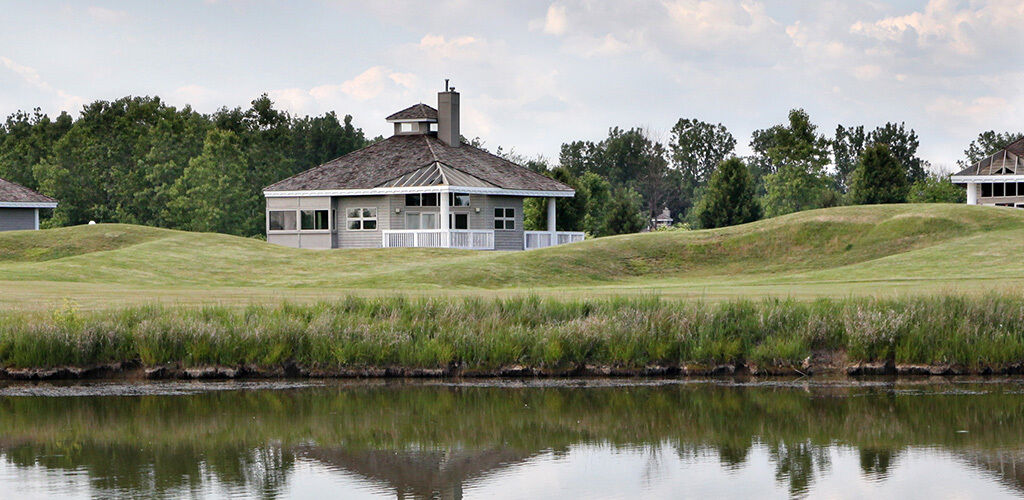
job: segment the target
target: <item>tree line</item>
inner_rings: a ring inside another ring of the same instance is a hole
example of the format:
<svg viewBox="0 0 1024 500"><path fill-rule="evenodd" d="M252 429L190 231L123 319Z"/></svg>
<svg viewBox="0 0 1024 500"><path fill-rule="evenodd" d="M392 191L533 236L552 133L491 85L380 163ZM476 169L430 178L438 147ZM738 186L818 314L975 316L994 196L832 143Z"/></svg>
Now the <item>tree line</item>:
<svg viewBox="0 0 1024 500"><path fill-rule="evenodd" d="M562 145L557 164L551 167L542 157L531 160L509 155L513 159L576 188L576 198L559 200L559 230L582 229L595 236L635 232L651 226L651 221L665 209L669 209L675 223L694 228L712 228L743 223L799 211L843 205L918 202L964 203L966 192L950 182L949 173L931 171L928 163L917 155L919 140L917 133L903 123L887 123L876 128L839 125L831 136L821 133L803 109L790 110L786 122L753 132L749 144L752 154L743 158L736 155L737 140L725 126L687 118L678 119L664 145L642 128L611 128L607 137L599 142L573 141ZM1024 134L982 132L968 146L958 166L963 168L997 151ZM542 203L530 202L525 209L528 229L545 227Z"/></svg>
<svg viewBox="0 0 1024 500"><path fill-rule="evenodd" d="M48 227L82 224L90 221L130 223L197 231L208 231L247 236L264 233L264 207L262 187L369 144L361 129L352 126L352 116L339 117L333 112L318 116L296 117L275 108L266 94L251 102L250 108L223 108L211 114L200 114L188 106L178 109L155 97L127 97L112 101L97 101L85 106L76 120L65 112L52 119L39 111L12 113L0 127L0 177L57 198L61 202L44 225Z"/></svg>
<svg viewBox="0 0 1024 500"><path fill-rule="evenodd" d="M264 203L260 192L265 186L381 139L368 139L348 115L294 116L277 108L265 94L251 102L249 108L222 108L211 114L170 106L157 97L126 97L113 101L96 101L83 107L77 119L66 113L52 118L38 111L13 113L0 126L0 176L61 200L44 227L82 224L91 221L128 223L256 237L264 233ZM736 156L737 139L722 125L687 118L679 119L664 142L642 128L611 127L607 137L599 141L574 140L563 144L555 165L541 157L529 158L497 147L496 153L576 188L576 197L558 200L558 230L582 230L596 236L635 232L649 227L652 219L667 208L677 223L706 228L737 224L796 211L847 204L919 202L963 202L965 192L950 183L947 175L929 171L927 163L917 156L918 134L904 124L889 123L871 130L861 126L838 126L831 136L820 133L804 110L790 110L787 121L752 133L749 144L752 155ZM1023 135L990 131L982 133L965 149L963 167L988 155ZM524 209L527 228L545 228L543 200L529 200ZM469 143L484 147L478 138Z"/></svg>

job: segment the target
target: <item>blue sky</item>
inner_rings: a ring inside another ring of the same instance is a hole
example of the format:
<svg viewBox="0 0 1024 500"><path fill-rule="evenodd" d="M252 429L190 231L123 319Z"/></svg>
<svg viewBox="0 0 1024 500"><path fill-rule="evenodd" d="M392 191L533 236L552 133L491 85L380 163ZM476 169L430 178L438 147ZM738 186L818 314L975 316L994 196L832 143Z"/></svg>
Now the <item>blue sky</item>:
<svg viewBox="0 0 1024 500"><path fill-rule="evenodd" d="M282 2L232 0L157 2L36 2L5 2L0 42L0 114L39 107L46 112L77 111L84 102L130 95L158 95L175 105L189 104L205 113L222 106L242 106L267 91L279 106L296 114L349 113L369 135L388 134L385 115L419 101L433 105L446 77L462 92L463 135L481 137L487 145L555 158L562 141L603 138L610 126L641 126L665 140L678 117L692 117L727 125L746 153L751 131L782 122L790 108L803 107L824 132L831 133L837 124L875 126L888 121L904 121L921 135L921 155L935 166L951 168L968 142L981 130L1024 130L1024 55L1021 50L1024 1L791 1L673 0L642 2L579 0L554 1L350 1Z"/></svg>

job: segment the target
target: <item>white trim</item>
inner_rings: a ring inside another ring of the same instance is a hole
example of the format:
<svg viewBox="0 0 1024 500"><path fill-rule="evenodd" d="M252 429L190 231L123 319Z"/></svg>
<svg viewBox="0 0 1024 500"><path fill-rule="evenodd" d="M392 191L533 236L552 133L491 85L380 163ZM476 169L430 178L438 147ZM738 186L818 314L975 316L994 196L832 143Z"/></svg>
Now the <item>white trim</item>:
<svg viewBox="0 0 1024 500"><path fill-rule="evenodd" d="M509 189L490 187L468 187L442 185L434 186L394 187L362 189L305 190L299 191L263 191L264 196L268 198L298 197L351 196L364 196L398 194L457 192L467 194L480 194L531 197L574 197L576 191L550 191ZM1024 176L1020 176L1023 181Z"/></svg>
<svg viewBox="0 0 1024 500"><path fill-rule="evenodd" d="M56 208L58 204L55 202L0 202L0 208Z"/></svg>
<svg viewBox="0 0 1024 500"><path fill-rule="evenodd" d="M1015 182L1024 182L1024 175L967 175L959 176L955 175L950 177L951 182L956 183L992 183Z"/></svg>
<svg viewBox="0 0 1024 500"><path fill-rule="evenodd" d="M437 119L421 118L417 118L413 119L390 119L385 121L391 123L437 123L438 121Z"/></svg>
<svg viewBox="0 0 1024 500"><path fill-rule="evenodd" d="M39 208L35 208L37 209L34 209L34 230L39 230Z"/></svg>

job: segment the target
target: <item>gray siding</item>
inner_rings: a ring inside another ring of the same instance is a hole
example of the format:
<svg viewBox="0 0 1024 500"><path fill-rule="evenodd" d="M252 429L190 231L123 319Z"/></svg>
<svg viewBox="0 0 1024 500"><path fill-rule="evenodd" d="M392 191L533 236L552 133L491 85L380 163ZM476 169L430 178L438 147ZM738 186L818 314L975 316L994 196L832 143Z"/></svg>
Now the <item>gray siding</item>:
<svg viewBox="0 0 1024 500"><path fill-rule="evenodd" d="M485 203L486 204L485 213L489 226L493 230L494 212L494 208L500 207L505 208L515 208L515 230L495 230L495 250L524 250L523 213L523 197L496 196L486 196Z"/></svg>
<svg viewBox="0 0 1024 500"><path fill-rule="evenodd" d="M393 210L388 196L351 196L351 197L335 197L335 214L336 240L338 248L378 248L382 246L382 230L390 229L392 218ZM377 229L372 231L364 230L349 230L346 218L348 208L369 208L372 207L377 208Z"/></svg>
<svg viewBox="0 0 1024 500"><path fill-rule="evenodd" d="M270 232L269 227L269 211L274 210L331 209L331 197L291 197L289 198L266 198L266 223L267 241L279 245L298 248L321 249L328 249L334 246L334 240L331 230L321 231L296 230L292 231L278 231ZM297 214L297 224L301 223Z"/></svg>
<svg viewBox="0 0 1024 500"><path fill-rule="evenodd" d="M38 209L28 208L0 208L0 231L23 230L31 230L35 229L35 211Z"/></svg>

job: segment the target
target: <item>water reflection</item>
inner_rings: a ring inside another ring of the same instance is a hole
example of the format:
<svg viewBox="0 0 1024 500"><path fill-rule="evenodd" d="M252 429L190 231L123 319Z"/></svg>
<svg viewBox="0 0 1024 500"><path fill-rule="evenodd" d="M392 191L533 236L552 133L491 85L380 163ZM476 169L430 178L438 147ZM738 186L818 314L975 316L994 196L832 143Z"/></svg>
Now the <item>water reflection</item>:
<svg viewBox="0 0 1024 500"><path fill-rule="evenodd" d="M107 497L239 496L269 498L331 494L401 498L448 498L599 495L624 497L641 489L647 496L747 496L856 496L869 492L918 496L931 487L939 494L962 490L972 496L1024 494L1024 403L1018 383L757 385L683 383L606 385L474 386L431 384L338 384L282 390L257 389L125 396L95 395L80 397L0 396L0 481L4 490L40 496ZM926 481L916 475L940 470L948 472Z"/></svg>

